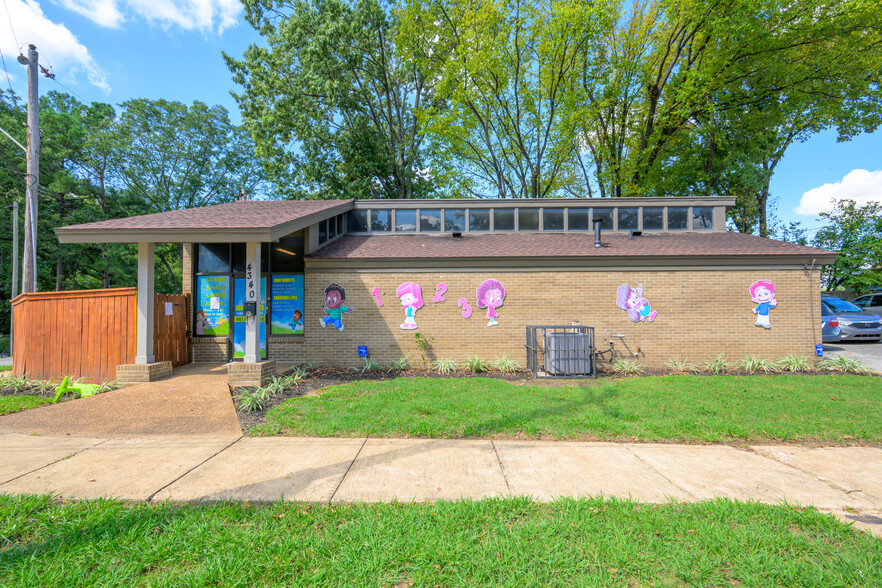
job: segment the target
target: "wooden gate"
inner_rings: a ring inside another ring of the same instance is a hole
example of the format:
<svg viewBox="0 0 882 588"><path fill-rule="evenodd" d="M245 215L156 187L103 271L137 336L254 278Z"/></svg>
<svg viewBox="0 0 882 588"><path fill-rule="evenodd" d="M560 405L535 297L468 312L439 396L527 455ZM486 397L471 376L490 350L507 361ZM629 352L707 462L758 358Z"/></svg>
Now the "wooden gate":
<svg viewBox="0 0 882 588"><path fill-rule="evenodd" d="M190 301L190 294L176 295L171 295L156 293L154 309L154 354L157 362L162 361L171 361L175 368L189 363L189 331L190 319L189 315Z"/></svg>

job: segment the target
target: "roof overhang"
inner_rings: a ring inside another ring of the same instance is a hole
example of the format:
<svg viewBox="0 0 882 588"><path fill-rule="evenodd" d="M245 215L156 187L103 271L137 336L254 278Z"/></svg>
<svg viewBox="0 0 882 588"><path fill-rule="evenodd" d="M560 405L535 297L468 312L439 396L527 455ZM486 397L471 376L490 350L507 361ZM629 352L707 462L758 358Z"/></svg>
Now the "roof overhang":
<svg viewBox="0 0 882 588"><path fill-rule="evenodd" d="M444 270L450 272L497 271L517 272L558 271L633 271L684 270L695 271L799 269L803 270L820 269L820 265L834 263L837 254L826 253L818 256L798 255L766 255L672 256L666 255L648 256L530 256L506 257L393 258L305 258L306 269L313 271L367 272L374 271L378 272L399 271L418 272Z"/></svg>
<svg viewBox="0 0 882 588"><path fill-rule="evenodd" d="M268 227L238 228L177 227L173 228L119 228L115 229L99 228L90 228L88 224L77 227L63 227L54 229L61 244L78 243L189 243L272 242L321 221L352 209L352 201L346 201L337 206L308 214L291 221Z"/></svg>

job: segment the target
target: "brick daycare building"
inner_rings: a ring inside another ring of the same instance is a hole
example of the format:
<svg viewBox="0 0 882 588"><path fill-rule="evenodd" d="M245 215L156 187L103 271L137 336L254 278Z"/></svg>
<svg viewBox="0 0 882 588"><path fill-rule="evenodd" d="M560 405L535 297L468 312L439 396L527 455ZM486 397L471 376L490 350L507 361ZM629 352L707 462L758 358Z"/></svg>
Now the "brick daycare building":
<svg viewBox="0 0 882 588"><path fill-rule="evenodd" d="M605 352L598 361L630 358L648 367L660 367L670 359L685 358L696 363L723 353L731 360L749 355L776 359L789 354L813 354L820 341L820 266L834 261L836 253L727 231L726 212L735 198L653 198L470 200L245 201L67 227L56 230L61 242L138 242L143 272L152 271L152 245L158 241L184 244L183 290L192 294L192 361L224 363L242 357L241 370L258 370L261 378L280 367L303 361L336 366L363 366L360 351L383 363L407 355L413 365L428 357L461 361L473 355L491 361L505 354L525 365L528 325L593 327L595 350ZM420 350L417 334L430 345Z"/></svg>

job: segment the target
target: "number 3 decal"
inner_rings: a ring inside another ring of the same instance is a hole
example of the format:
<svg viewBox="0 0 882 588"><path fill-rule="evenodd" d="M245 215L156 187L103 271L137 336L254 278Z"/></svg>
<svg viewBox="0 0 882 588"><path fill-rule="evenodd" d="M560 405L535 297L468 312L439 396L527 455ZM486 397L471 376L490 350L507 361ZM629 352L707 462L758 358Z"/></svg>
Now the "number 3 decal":
<svg viewBox="0 0 882 588"><path fill-rule="evenodd" d="M462 314L463 318L469 318L472 313L472 307L468 303L467 298L463 297L458 300L457 306L463 309Z"/></svg>
<svg viewBox="0 0 882 588"><path fill-rule="evenodd" d="M445 283L439 283L436 287L437 292L433 298L433 302L437 303L446 301L443 295L447 291L448 287Z"/></svg>

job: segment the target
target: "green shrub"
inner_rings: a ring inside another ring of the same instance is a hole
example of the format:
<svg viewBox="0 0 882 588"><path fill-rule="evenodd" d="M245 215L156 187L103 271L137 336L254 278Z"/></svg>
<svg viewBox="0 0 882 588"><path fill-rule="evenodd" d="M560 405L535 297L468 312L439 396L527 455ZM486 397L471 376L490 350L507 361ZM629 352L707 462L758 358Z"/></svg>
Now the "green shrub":
<svg viewBox="0 0 882 588"><path fill-rule="evenodd" d="M467 368L474 373L487 373L490 369L490 364L485 360L477 356L473 356L466 359L463 365Z"/></svg>
<svg viewBox="0 0 882 588"><path fill-rule="evenodd" d="M433 369L440 374L448 374L456 372L456 361L449 359L439 359L433 362Z"/></svg>
<svg viewBox="0 0 882 588"><path fill-rule="evenodd" d="M268 400L264 392L264 388L259 388L255 389L243 389L233 396L237 406L240 411L251 412L263 410Z"/></svg>
<svg viewBox="0 0 882 588"><path fill-rule="evenodd" d="M372 358L363 358L364 362L364 366L361 368L356 367L350 368L354 371L362 373L374 373L379 372L383 370L383 368L376 359Z"/></svg>

